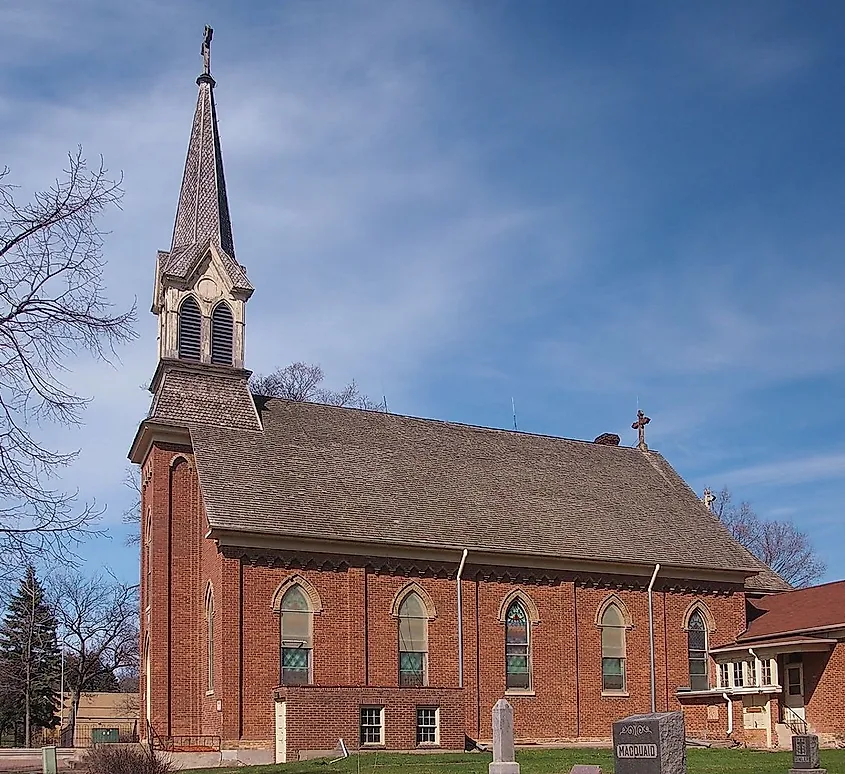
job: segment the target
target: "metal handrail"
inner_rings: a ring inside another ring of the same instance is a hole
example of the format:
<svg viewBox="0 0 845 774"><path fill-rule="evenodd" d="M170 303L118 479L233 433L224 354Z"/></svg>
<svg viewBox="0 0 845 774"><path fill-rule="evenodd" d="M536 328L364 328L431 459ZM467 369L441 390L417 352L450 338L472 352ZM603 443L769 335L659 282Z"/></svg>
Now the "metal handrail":
<svg viewBox="0 0 845 774"><path fill-rule="evenodd" d="M808 725L805 719L800 716L791 708L784 704L782 704L782 721L795 735L808 735Z"/></svg>

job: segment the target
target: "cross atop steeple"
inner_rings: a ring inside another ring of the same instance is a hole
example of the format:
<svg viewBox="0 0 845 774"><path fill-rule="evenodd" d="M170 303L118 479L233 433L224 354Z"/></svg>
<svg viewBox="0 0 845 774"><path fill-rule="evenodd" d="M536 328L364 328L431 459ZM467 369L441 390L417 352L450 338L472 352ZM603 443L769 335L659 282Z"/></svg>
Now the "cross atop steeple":
<svg viewBox="0 0 845 774"><path fill-rule="evenodd" d="M197 78L198 92L197 104L190 137L178 207L175 221L171 253L200 244L211 238L230 257L234 259L234 246L224 174L222 156L213 89L216 83L210 74L210 47L213 31L211 27L206 26L201 51L203 58L203 73Z"/></svg>
<svg viewBox="0 0 845 774"><path fill-rule="evenodd" d="M638 448L642 451L647 451L648 447L645 440L645 426L651 421L649 417L645 416L643 410L637 410L637 420L632 425L632 429L636 429L638 432Z"/></svg>
<svg viewBox="0 0 845 774"><path fill-rule="evenodd" d="M203 59L204 66L203 73L205 75L210 75L210 50L213 34L213 30L210 26L206 25L204 30L204 34L201 52Z"/></svg>

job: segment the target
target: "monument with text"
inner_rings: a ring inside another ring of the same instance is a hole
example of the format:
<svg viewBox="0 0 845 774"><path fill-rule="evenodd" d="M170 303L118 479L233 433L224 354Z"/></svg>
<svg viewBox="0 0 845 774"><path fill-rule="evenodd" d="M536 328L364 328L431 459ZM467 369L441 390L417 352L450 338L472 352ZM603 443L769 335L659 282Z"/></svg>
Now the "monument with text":
<svg viewBox="0 0 845 774"><path fill-rule="evenodd" d="M614 774L686 774L686 753L684 717L682 711L663 713L651 713L631 716L613 723Z"/></svg>

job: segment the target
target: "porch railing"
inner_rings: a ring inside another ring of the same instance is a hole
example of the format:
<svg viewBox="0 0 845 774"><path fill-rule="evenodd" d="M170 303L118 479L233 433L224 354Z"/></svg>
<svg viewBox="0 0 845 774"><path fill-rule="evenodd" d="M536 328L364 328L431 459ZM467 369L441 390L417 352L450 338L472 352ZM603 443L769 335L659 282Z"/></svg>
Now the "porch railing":
<svg viewBox="0 0 845 774"><path fill-rule="evenodd" d="M785 705L781 705L782 713L781 721L791 730L793 734L800 735L804 735L808 734L808 725L805 719L800 716L791 708Z"/></svg>

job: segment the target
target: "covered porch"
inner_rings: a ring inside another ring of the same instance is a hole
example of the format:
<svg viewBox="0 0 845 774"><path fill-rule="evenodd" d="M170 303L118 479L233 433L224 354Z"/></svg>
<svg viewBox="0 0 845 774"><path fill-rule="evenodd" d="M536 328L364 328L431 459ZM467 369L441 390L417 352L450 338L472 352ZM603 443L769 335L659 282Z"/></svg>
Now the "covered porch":
<svg viewBox="0 0 845 774"><path fill-rule="evenodd" d="M805 664L817 655L829 653L837 643L836 639L802 636L786 636L764 640L752 640L712 649L710 653L716 663L717 677L717 690L742 703L742 722L746 743L769 747L790 747L792 735L813 733L812 717L807 710L814 687L805 674Z"/></svg>

